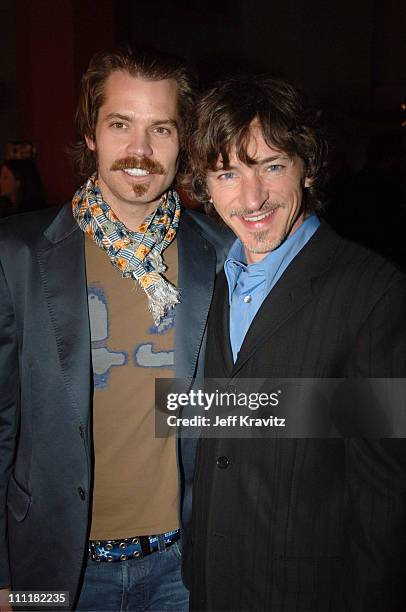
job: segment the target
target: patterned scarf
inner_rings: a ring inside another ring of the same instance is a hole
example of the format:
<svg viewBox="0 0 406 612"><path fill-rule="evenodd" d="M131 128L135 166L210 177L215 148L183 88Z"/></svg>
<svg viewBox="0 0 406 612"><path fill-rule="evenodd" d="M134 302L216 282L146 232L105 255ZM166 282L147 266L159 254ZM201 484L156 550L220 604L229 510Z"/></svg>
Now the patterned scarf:
<svg viewBox="0 0 406 612"><path fill-rule="evenodd" d="M155 325L158 325L169 309L174 307L180 300L179 291L160 275L167 269L162 259L162 253L175 237L178 228L180 215L180 200L175 190L170 190L163 195L157 210L147 217L136 231L131 231L121 222L103 199L96 175L92 175L87 181L75 194L72 201L73 215L82 230L90 236L98 246L106 251L112 264L121 274L123 278L131 278L137 281L148 296L148 308L152 315Z"/></svg>

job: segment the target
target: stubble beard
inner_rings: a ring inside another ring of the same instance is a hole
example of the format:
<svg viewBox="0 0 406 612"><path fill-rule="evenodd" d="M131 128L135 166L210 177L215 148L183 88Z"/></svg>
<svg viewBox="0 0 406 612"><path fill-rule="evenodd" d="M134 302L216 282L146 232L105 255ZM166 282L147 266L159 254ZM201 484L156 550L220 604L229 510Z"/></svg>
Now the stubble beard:
<svg viewBox="0 0 406 612"><path fill-rule="evenodd" d="M272 251L276 249L280 246L287 236L283 234L274 240L270 241L269 236L271 230L267 230L252 232L250 235L250 239L249 243L242 241L245 249L250 252L256 254L264 254ZM272 211L280 208L282 209L286 207L286 204L282 202L269 202L263 207L262 212ZM251 213L250 209L241 211L233 210L230 215L238 214L240 216Z"/></svg>
<svg viewBox="0 0 406 612"><path fill-rule="evenodd" d="M264 254L276 250L282 243L285 239L285 236L281 236L276 239L270 242L268 236L269 232L266 231L262 232L257 232L253 233L250 243L243 242L245 249L250 252L256 254Z"/></svg>

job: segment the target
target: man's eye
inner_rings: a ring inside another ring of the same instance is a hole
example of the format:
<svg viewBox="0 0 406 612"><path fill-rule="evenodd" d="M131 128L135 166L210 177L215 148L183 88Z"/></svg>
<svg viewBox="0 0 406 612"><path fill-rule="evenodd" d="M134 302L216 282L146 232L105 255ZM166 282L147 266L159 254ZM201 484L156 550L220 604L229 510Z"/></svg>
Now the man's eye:
<svg viewBox="0 0 406 612"><path fill-rule="evenodd" d="M124 123L122 122L116 121L111 124L112 127L116 129L124 129L126 127Z"/></svg>
<svg viewBox="0 0 406 612"><path fill-rule="evenodd" d="M162 126L158 126L154 128L154 133L156 133L160 135L169 135L171 132L169 128Z"/></svg>
<svg viewBox="0 0 406 612"><path fill-rule="evenodd" d="M227 172L220 174L216 177L220 180L226 181L235 178L235 174L232 172Z"/></svg>
<svg viewBox="0 0 406 612"><path fill-rule="evenodd" d="M285 166L281 164L270 164L266 169L269 174L279 174L283 172L285 168Z"/></svg>

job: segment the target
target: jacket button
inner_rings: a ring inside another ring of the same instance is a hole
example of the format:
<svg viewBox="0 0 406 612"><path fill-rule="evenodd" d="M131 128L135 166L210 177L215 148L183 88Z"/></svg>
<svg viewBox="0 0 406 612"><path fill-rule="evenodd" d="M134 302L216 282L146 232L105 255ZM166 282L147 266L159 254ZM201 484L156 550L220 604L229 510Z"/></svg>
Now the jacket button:
<svg viewBox="0 0 406 612"><path fill-rule="evenodd" d="M78 490L79 495L82 500L85 500L86 496L84 489L81 487L79 487Z"/></svg>
<svg viewBox="0 0 406 612"><path fill-rule="evenodd" d="M229 466L230 462L228 458L225 456L222 456L218 457L216 462L217 466L221 469L225 469Z"/></svg>

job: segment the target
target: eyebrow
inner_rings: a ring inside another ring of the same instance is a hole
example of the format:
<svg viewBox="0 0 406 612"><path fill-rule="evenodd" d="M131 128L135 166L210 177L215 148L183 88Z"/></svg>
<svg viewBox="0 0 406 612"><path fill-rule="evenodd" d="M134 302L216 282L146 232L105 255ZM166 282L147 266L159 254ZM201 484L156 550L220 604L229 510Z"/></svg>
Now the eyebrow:
<svg viewBox="0 0 406 612"><path fill-rule="evenodd" d="M257 165L265 164L280 159L286 160L290 160L291 158L287 155L283 153L280 154L271 156L257 161L254 163Z"/></svg>
<svg viewBox="0 0 406 612"><path fill-rule="evenodd" d="M167 118L168 119L156 120L151 124L151 126L162 125L162 124L171 125L176 128L178 127L178 125L177 121L173 119Z"/></svg>
<svg viewBox="0 0 406 612"><path fill-rule="evenodd" d="M256 165L254 166L262 165L275 161L279 159L290 160L291 158L287 155L283 153L280 154L276 155L273 155L262 159L256 160L255 159L252 165ZM220 166L215 168L214 172L225 170L227 171L234 170L238 167L234 165L228 165L226 169L223 164Z"/></svg>
<svg viewBox="0 0 406 612"><path fill-rule="evenodd" d="M129 115L122 114L120 113L112 112L107 115L104 119L105 122L115 119L131 122L134 119ZM164 125L162 124L171 125L177 129L178 125L174 119L169 118L163 119L155 119L151 124L151 126Z"/></svg>
<svg viewBox="0 0 406 612"><path fill-rule="evenodd" d="M119 119L127 121L129 121L131 120L130 116L121 114L119 113L112 112L105 116L104 121L108 121L112 119Z"/></svg>

